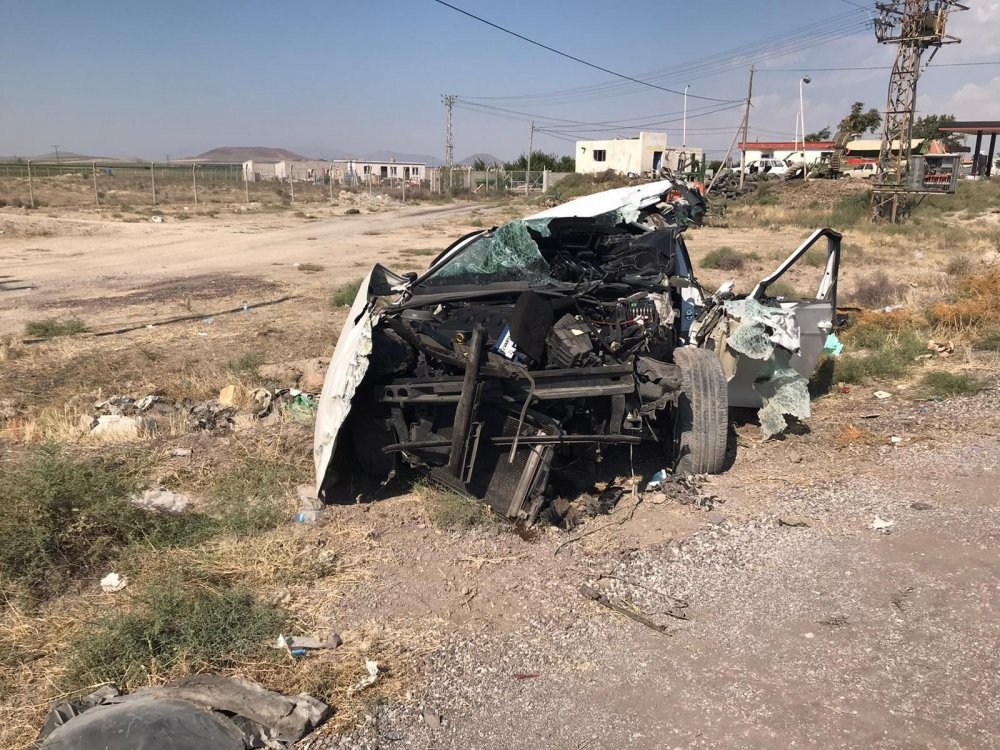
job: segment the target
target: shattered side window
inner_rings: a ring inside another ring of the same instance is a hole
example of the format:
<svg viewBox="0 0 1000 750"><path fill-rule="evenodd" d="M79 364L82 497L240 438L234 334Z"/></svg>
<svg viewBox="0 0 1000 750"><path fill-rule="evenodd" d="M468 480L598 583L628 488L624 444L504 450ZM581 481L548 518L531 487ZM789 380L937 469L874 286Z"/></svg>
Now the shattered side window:
<svg viewBox="0 0 1000 750"><path fill-rule="evenodd" d="M522 220L516 220L500 227L492 233L481 236L463 249L459 253L421 281L421 286L470 285L512 282L527 282L531 284L540 284L551 281L550 268L528 230L529 224ZM530 225L532 230L543 236L547 234L547 222L532 221Z"/></svg>

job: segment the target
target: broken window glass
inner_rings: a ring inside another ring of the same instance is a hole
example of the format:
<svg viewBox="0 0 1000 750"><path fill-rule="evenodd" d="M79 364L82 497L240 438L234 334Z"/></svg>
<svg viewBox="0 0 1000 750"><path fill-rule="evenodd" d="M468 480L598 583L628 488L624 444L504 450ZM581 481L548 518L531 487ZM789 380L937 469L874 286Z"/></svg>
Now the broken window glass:
<svg viewBox="0 0 1000 750"><path fill-rule="evenodd" d="M422 280L421 286L434 287L453 285L478 285L511 282L526 282L530 284L542 284L552 281L550 270L529 230L529 223L517 219L502 226L492 232L480 236L443 265ZM531 221L530 229L543 237L548 233L547 222Z"/></svg>

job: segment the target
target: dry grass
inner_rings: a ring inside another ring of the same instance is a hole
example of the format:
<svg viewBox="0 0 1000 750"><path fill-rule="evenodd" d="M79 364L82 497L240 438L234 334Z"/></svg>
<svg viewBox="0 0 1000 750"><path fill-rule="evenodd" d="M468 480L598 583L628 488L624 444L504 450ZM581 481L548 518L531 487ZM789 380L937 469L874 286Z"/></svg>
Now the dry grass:
<svg viewBox="0 0 1000 750"><path fill-rule="evenodd" d="M837 446L841 448L846 448L854 446L869 446L879 444L885 442L872 432L866 429L857 426L853 424L847 424L842 426L835 439Z"/></svg>
<svg viewBox="0 0 1000 750"><path fill-rule="evenodd" d="M971 276L964 279L953 301L935 303L931 309L930 314L932 321L949 331L969 334L985 328L996 327L1000 322L1000 270L994 270L983 274Z"/></svg>

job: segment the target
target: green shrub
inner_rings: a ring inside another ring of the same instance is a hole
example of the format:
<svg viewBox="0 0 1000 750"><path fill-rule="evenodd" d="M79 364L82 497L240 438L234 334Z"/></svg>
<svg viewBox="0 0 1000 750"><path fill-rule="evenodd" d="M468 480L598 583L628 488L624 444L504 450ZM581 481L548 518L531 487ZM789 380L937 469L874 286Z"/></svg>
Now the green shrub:
<svg viewBox="0 0 1000 750"><path fill-rule="evenodd" d="M989 351L1000 351L1000 329L994 329L986 332L975 341L973 345L975 349Z"/></svg>
<svg viewBox="0 0 1000 750"><path fill-rule="evenodd" d="M856 346L867 351L856 354L844 354L835 359L834 380L852 383L864 383L871 380L895 378L902 376L919 361L917 357L926 352L926 343L915 331L894 332L870 328L863 333L845 334L845 343L850 349Z"/></svg>
<svg viewBox="0 0 1000 750"><path fill-rule="evenodd" d="M744 257L737 251L733 248L728 246L722 246L709 252L702 261L701 265L706 268L730 271L740 270L744 267L745 263Z"/></svg>
<svg viewBox="0 0 1000 750"><path fill-rule="evenodd" d="M497 520L490 509L484 504L430 484L425 482L416 488L419 495L423 498L425 510L431 523L442 528L470 528L480 526L493 526L497 524Z"/></svg>
<svg viewBox="0 0 1000 750"><path fill-rule="evenodd" d="M323 271L325 267L323 265L314 263L298 263L297 268L300 272L313 273Z"/></svg>
<svg viewBox="0 0 1000 750"><path fill-rule="evenodd" d="M25 332L28 337L47 339L63 336L69 336L84 333L87 329L83 322L77 319L60 320L52 319L29 321L25 327Z"/></svg>
<svg viewBox="0 0 1000 750"><path fill-rule="evenodd" d="M780 297L788 299L798 299L799 295L793 285L784 279L780 279L768 286L767 293L770 297Z"/></svg>
<svg viewBox="0 0 1000 750"><path fill-rule="evenodd" d="M62 593L72 580L102 571L102 567L131 542L146 535L151 525L149 517L130 503L127 497L139 487L136 476L123 468L70 458L53 446L38 448L24 460L0 471L0 505L3 509L4 521L0 526L0 588L40 598Z"/></svg>
<svg viewBox="0 0 1000 750"><path fill-rule="evenodd" d="M264 655L268 644L282 629L285 620L279 609L259 601L248 591L203 581L189 582L178 576L151 585L136 598L130 609L102 617L72 641L63 660L66 668L65 686L70 689L109 682L126 689L138 687L179 670L186 672L215 671L235 666L253 655Z"/></svg>
<svg viewBox="0 0 1000 750"><path fill-rule="evenodd" d="M985 389L985 385L976 378L966 373L958 373L936 370L924 374L918 386L917 393L921 397L929 399L940 400L956 396L970 396L978 394Z"/></svg>
<svg viewBox="0 0 1000 750"><path fill-rule="evenodd" d="M960 255L955 255L950 258L944 269L948 275L962 277L970 275L973 269L973 264L971 260L968 256Z"/></svg>
<svg viewBox="0 0 1000 750"><path fill-rule="evenodd" d="M352 305L359 291L362 281L359 279L340 286L331 296L331 305L335 307L346 306Z"/></svg>
<svg viewBox="0 0 1000 750"><path fill-rule="evenodd" d="M235 361L230 362L229 367L234 373L252 377L259 377L259 369L265 362L263 355L257 352L248 352Z"/></svg>
<svg viewBox="0 0 1000 750"><path fill-rule="evenodd" d="M301 475L300 469L292 462L257 456L248 456L244 461L238 462L215 473L207 489L206 512L217 521L219 531L241 535L246 535L275 528L287 513L282 500Z"/></svg>

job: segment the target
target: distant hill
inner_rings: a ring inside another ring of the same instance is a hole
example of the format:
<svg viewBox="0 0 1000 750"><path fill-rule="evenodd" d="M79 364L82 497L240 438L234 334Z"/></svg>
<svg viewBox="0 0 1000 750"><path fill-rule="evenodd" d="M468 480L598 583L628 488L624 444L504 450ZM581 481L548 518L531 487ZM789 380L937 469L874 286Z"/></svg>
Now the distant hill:
<svg viewBox="0 0 1000 750"><path fill-rule="evenodd" d="M457 162L458 165L473 165L477 160L481 160L487 165L502 164L506 161L492 154L481 152L479 153L475 153Z"/></svg>
<svg viewBox="0 0 1000 750"><path fill-rule="evenodd" d="M218 147L193 157L188 157L188 161L242 162L249 160L268 161L297 160L303 160L307 158L287 149L266 147Z"/></svg>

